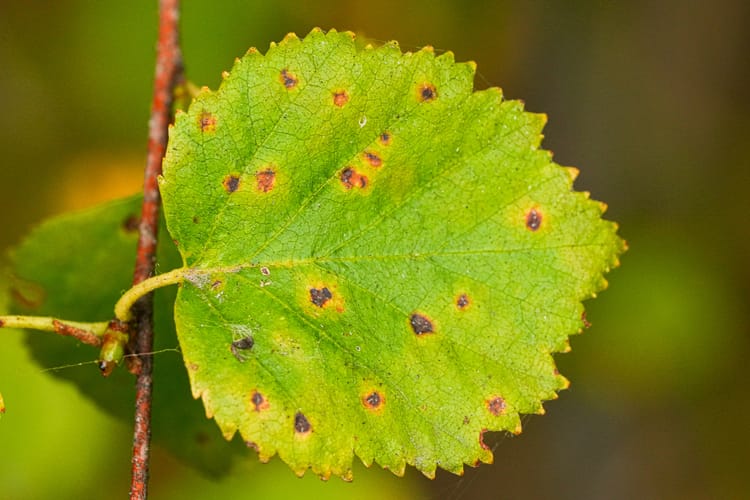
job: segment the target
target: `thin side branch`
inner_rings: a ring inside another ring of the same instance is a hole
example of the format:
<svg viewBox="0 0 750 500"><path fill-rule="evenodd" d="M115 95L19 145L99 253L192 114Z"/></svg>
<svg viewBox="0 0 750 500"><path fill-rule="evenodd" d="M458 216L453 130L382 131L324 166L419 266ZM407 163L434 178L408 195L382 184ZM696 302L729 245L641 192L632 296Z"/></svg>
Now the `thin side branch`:
<svg viewBox="0 0 750 500"><path fill-rule="evenodd" d="M97 347L101 347L102 343L102 338L107 330L109 322L86 323L63 320L51 317L27 316L13 315L11 316L0 316L0 327L26 329L52 332L61 335L73 337L83 343Z"/></svg>
<svg viewBox="0 0 750 500"><path fill-rule="evenodd" d="M144 178L144 196L133 285L137 285L150 277L154 273L160 205L160 196L157 179L161 172L163 158L165 154L173 100L174 90L182 77L182 61L179 43L179 0L159 0L159 31L153 100L149 128L148 154ZM152 386L153 316L153 300L150 292L138 300L134 306L135 330L131 347L134 354L138 355L136 390L134 437L130 499L147 499L148 491Z"/></svg>

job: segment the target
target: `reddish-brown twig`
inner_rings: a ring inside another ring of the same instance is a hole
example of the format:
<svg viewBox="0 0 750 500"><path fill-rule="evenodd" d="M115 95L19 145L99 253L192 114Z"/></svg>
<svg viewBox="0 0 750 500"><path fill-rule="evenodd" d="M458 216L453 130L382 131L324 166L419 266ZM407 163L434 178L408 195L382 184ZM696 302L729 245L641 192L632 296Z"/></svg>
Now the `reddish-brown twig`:
<svg viewBox="0 0 750 500"><path fill-rule="evenodd" d="M144 196L133 284L137 284L151 276L154 270L160 207L160 197L157 180L161 172L163 158L165 153L173 101L174 89L182 75L182 61L179 43L178 19L179 15L179 0L159 0L159 32L153 100L149 128L148 153L144 179ZM134 339L131 345L138 357L136 391L134 437L130 499L146 499L149 471L150 429L152 393L152 358L153 342L153 307L152 294L147 294L134 305Z"/></svg>

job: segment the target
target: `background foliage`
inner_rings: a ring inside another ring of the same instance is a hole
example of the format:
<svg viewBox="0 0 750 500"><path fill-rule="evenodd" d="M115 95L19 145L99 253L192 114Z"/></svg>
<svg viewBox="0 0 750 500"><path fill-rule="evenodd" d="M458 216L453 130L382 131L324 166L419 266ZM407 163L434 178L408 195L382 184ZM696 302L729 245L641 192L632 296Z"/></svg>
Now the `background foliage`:
<svg viewBox="0 0 750 500"><path fill-rule="evenodd" d="M181 497L199 490L206 496L277 493L283 495L430 498L452 494L463 498L514 497L601 498L647 496L664 498L735 497L749 494L746 418L750 406L742 363L750 350L748 236L743 216L748 213L748 102L743 93L750 83L750 67L743 62L750 45L750 5L739 0L717 2L535 2L383 1L372 4L345 2L240 2L226 0L185 2L182 15L184 54L191 81L215 87L234 59L252 45L262 50L289 31L305 34L312 27L350 29L379 40L398 39L405 51L426 44L455 51L457 61L472 59L478 62L478 88L499 84L509 98L524 98L529 110L549 113L544 148L554 150L557 162L582 168L576 186L607 202L631 249L623 258L624 267L608 276L613 287L587 306L592 328L572 341L574 353L556 357L561 369L573 386L547 407L547 417L527 417L521 437L496 437L496 464L469 471L463 479L441 473L433 484L411 469L401 481L380 470L355 471L356 483L322 482L311 475L299 481L278 461L265 467L249 460L219 483L195 474L164 453L156 452L152 489L155 498ZM0 102L3 110L0 248L9 247L44 216L140 190L153 71L156 9L153 2L108 3L39 1L0 5ZM8 409L0 424L0 497L79 497L100 494L104 474L114 492L127 492L131 429L99 413L70 387L50 378L29 362L18 333L0 335L0 384ZM94 365L72 368L97 372Z"/></svg>

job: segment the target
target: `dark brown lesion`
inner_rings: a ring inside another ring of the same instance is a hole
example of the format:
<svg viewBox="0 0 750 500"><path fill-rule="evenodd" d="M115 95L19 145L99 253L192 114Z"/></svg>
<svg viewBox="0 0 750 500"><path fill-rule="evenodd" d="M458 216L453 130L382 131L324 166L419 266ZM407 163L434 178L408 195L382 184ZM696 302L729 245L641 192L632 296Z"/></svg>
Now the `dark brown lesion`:
<svg viewBox="0 0 750 500"><path fill-rule="evenodd" d="M526 226L529 230L533 231L537 231L540 227L543 219L542 213L535 208L533 208L527 213L526 218Z"/></svg>
<svg viewBox="0 0 750 500"><path fill-rule="evenodd" d="M456 300L456 307L460 310L465 310L469 306L471 302L467 294L463 293L458 296Z"/></svg>
<svg viewBox="0 0 750 500"><path fill-rule="evenodd" d="M242 363L246 361L247 357L244 351L250 351L254 345L254 340L252 336L246 336L242 338L234 341L231 344L230 349L235 358Z"/></svg>
<svg viewBox="0 0 750 500"><path fill-rule="evenodd" d="M201 131L201 132L205 133L214 132L216 128L217 121L215 116L209 112L205 111L200 114L198 119Z"/></svg>
<svg viewBox="0 0 750 500"><path fill-rule="evenodd" d="M409 322L411 327L413 331L416 335L421 335L435 332L434 331L434 326L431 320L424 315L417 313L413 313L410 317Z"/></svg>
<svg viewBox="0 0 750 500"><path fill-rule="evenodd" d="M230 174L225 177L222 182L224 189L229 193L234 193L239 189L240 185L240 179L239 175L234 174Z"/></svg>
<svg viewBox="0 0 750 500"><path fill-rule="evenodd" d="M417 91L420 102L431 102L437 99L438 94L436 88L433 84L427 82L421 84L417 87Z"/></svg>
<svg viewBox="0 0 750 500"><path fill-rule="evenodd" d="M496 396L487 400L487 407L489 412L496 416L500 416L505 412L506 406L505 400L501 396Z"/></svg>
<svg viewBox="0 0 750 500"><path fill-rule="evenodd" d="M269 408L269 402L259 391L255 390L252 394L250 399L252 404L255 411L258 412L265 410Z"/></svg>
<svg viewBox="0 0 750 500"><path fill-rule="evenodd" d="M267 168L267 169L257 172L256 175L257 190L264 193L270 192L274 188L275 184L276 177L276 173L273 168Z"/></svg>
<svg viewBox="0 0 750 500"><path fill-rule="evenodd" d="M321 288L311 288L309 292L310 294L310 301L316 306L321 308L325 306L333 297L332 293L326 286Z"/></svg>
<svg viewBox="0 0 750 500"><path fill-rule="evenodd" d="M285 88L290 90L294 88L298 85L298 79L295 74L291 72L287 69L283 69L280 73L279 80L283 84Z"/></svg>
<svg viewBox="0 0 750 500"><path fill-rule="evenodd" d="M380 143L384 146L389 146L392 140L392 136L390 132L388 131L383 131L380 136L379 139Z"/></svg>
<svg viewBox="0 0 750 500"><path fill-rule="evenodd" d="M364 406L369 409L376 410L382 408L385 402L384 397L380 392L376 391L371 391L365 395L362 399Z"/></svg>
<svg viewBox="0 0 750 500"><path fill-rule="evenodd" d="M378 167L382 166L382 159L377 153L370 151L364 151L363 155L366 161L373 167Z"/></svg>
<svg viewBox="0 0 750 500"><path fill-rule="evenodd" d="M294 420L294 429L296 433L301 434L307 434L311 432L312 428L310 423L305 415L301 412L296 412Z"/></svg>
<svg viewBox="0 0 750 500"><path fill-rule="evenodd" d="M340 174L340 180L343 186L348 190L349 190L355 187L362 189L366 187L368 183L368 178L354 170L354 169L350 167L346 167Z"/></svg>

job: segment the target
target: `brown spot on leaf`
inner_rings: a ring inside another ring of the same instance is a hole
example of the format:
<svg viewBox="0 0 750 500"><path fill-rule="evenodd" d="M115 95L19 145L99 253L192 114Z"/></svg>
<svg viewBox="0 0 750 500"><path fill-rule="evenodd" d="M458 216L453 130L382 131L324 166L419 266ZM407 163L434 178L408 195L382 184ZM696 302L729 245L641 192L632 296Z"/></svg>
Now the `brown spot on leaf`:
<svg viewBox="0 0 750 500"><path fill-rule="evenodd" d="M123 221L122 226L123 230L128 233L132 233L137 232L139 227L140 219L137 215L131 214Z"/></svg>
<svg viewBox="0 0 750 500"><path fill-rule="evenodd" d="M307 418L300 411L295 414L294 424L294 428L296 433L303 434L308 434L311 430L311 425Z"/></svg>
<svg viewBox="0 0 750 500"><path fill-rule="evenodd" d="M585 311L584 311L581 316L582 324L583 322L583 327L587 329L591 327L591 323L587 320L586 313Z"/></svg>
<svg viewBox="0 0 750 500"><path fill-rule="evenodd" d="M199 116L199 124L202 132L207 133L214 132L216 128L216 118L212 113L204 111Z"/></svg>
<svg viewBox="0 0 750 500"><path fill-rule="evenodd" d="M200 222L200 218L196 215L192 217L192 221L194 224L198 224Z"/></svg>
<svg viewBox="0 0 750 500"><path fill-rule="evenodd" d="M365 151L363 154L367 162L373 167L380 167L382 164L382 160L378 154L370 151Z"/></svg>
<svg viewBox="0 0 750 500"><path fill-rule="evenodd" d="M375 410L382 408L385 401L383 396L380 392L376 391L372 391L364 396L362 399L363 405L367 408Z"/></svg>
<svg viewBox="0 0 750 500"><path fill-rule="evenodd" d="M506 407L506 403L502 397L497 396L487 400L487 407L490 412L491 413L496 416L501 416L504 412Z"/></svg>
<svg viewBox="0 0 750 500"><path fill-rule="evenodd" d="M456 301L456 305L458 309L463 311L463 310L467 309L470 304L470 300L467 294L462 294L457 297Z"/></svg>
<svg viewBox="0 0 750 500"><path fill-rule="evenodd" d="M424 83L417 86L418 96L420 102L429 102L434 101L437 97L437 91L434 85L430 83Z"/></svg>
<svg viewBox="0 0 750 500"><path fill-rule="evenodd" d="M321 289L313 288L310 289L310 299L313 304L321 308L325 306L333 297L332 292L326 287L319 288Z"/></svg>
<svg viewBox="0 0 750 500"><path fill-rule="evenodd" d="M259 392L256 389L252 394L250 399L255 411L258 412L268 409L270 405L265 397Z"/></svg>
<svg viewBox="0 0 750 500"><path fill-rule="evenodd" d="M270 191L274 188L276 175L275 171L271 167L256 173L257 189L262 192L266 193Z"/></svg>
<svg viewBox="0 0 750 500"><path fill-rule="evenodd" d="M295 74L291 72L284 68L280 73L280 80L282 84L283 84L285 88L290 90L296 87L298 83L298 79Z"/></svg>
<svg viewBox="0 0 750 500"><path fill-rule="evenodd" d="M252 448L253 449L257 452L259 452L260 449L257 443L250 441L246 441L245 443L248 448Z"/></svg>
<svg viewBox="0 0 750 500"><path fill-rule="evenodd" d="M533 231L537 231L541 225L542 221L542 214L535 207L527 213L526 218L526 226L529 230Z"/></svg>
<svg viewBox="0 0 750 500"><path fill-rule="evenodd" d="M385 146L391 145L390 144L392 139L391 133L387 131L383 131L385 132L382 132L379 139L381 144Z"/></svg>
<svg viewBox="0 0 750 500"><path fill-rule="evenodd" d="M344 90L338 90L333 93L333 104L340 108L344 106L349 101L349 97L348 93Z"/></svg>
<svg viewBox="0 0 750 500"><path fill-rule="evenodd" d="M264 266L260 268L261 275L268 276L271 274L269 268Z"/></svg>
<svg viewBox="0 0 750 500"><path fill-rule="evenodd" d="M368 181L367 177L357 172L351 167L347 167L340 173L340 180L346 189L352 189L353 187L364 188L366 187Z"/></svg>
<svg viewBox="0 0 750 500"><path fill-rule="evenodd" d="M199 367L199 365L195 363L190 363L188 366L188 368L192 371L198 371Z"/></svg>
<svg viewBox="0 0 750 500"><path fill-rule="evenodd" d="M410 317L410 323L411 327L415 334L420 335L428 333L434 333L434 328L433 323L425 316L421 314L417 313L413 313Z"/></svg>
<svg viewBox="0 0 750 500"><path fill-rule="evenodd" d="M237 360L241 362L246 361L246 355L241 351L246 351L252 349L254 344L254 340L251 336L247 336L240 339L233 341L230 348L232 353Z"/></svg>
<svg viewBox="0 0 750 500"><path fill-rule="evenodd" d="M225 189L228 193L232 193L236 192L239 188L240 184L240 176L233 174L229 174L231 175L226 176L223 181L223 185Z"/></svg>

